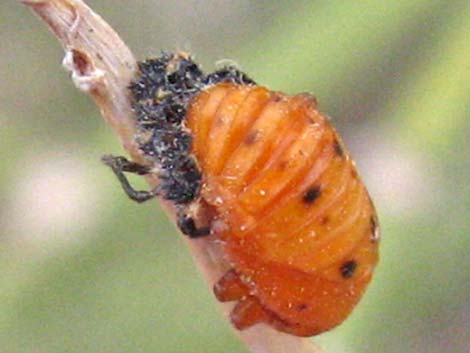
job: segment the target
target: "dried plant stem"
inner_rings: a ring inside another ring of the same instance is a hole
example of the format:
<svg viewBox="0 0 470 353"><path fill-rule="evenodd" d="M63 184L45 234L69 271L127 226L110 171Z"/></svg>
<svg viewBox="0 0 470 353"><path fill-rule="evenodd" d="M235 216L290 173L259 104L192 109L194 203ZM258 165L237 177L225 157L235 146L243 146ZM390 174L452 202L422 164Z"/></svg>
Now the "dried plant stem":
<svg viewBox="0 0 470 353"><path fill-rule="evenodd" d="M120 138L123 145L134 160L143 162L143 158L134 142L135 122L130 106L127 87L136 70L136 61L131 52L110 26L81 0L19 0L29 7L47 23L64 47L65 52L64 65L71 73L72 79L77 88L91 95L100 109L103 116ZM256 325L254 328L236 332L253 353L320 353L325 352L308 339L300 338L278 332L265 325ZM187 240L196 262L211 285L226 271L227 267L219 253L216 243L208 239ZM175 218L171 205L161 200L169 216ZM224 310L227 315L232 305L223 305ZM156 180L148 179L149 184L154 187Z"/></svg>

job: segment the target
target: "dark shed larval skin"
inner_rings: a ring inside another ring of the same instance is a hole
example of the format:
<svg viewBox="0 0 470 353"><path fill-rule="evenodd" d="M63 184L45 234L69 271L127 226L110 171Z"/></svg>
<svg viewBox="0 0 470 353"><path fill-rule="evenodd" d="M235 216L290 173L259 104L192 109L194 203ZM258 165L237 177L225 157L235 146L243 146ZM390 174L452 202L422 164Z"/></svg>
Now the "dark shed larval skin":
<svg viewBox="0 0 470 353"><path fill-rule="evenodd" d="M233 67L226 67L206 76L191 57L183 53L169 54L164 54L158 58L145 60L139 63L139 70L137 78L130 86L133 108L137 118L138 130L136 138L140 148L145 155L154 161L161 183L159 187L162 196L178 205L185 205L198 198L202 180L202 176L194 156L190 154L192 138L185 126L185 119L188 105L195 96L202 90L222 82L228 82L247 85L255 83L244 74Z"/></svg>

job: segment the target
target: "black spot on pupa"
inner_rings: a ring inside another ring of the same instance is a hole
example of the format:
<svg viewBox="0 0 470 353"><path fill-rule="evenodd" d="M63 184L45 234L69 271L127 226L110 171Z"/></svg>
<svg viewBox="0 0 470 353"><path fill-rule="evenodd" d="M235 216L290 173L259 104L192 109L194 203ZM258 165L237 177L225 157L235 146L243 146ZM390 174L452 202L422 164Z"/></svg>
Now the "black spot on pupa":
<svg viewBox="0 0 470 353"><path fill-rule="evenodd" d="M303 197L303 202L307 204L313 204L314 201L320 196L321 192L321 187L319 186L314 186L307 190Z"/></svg>
<svg viewBox="0 0 470 353"><path fill-rule="evenodd" d="M296 307L295 307L298 311L302 311L307 309L308 307L308 305L304 303L296 305Z"/></svg>
<svg viewBox="0 0 470 353"><path fill-rule="evenodd" d="M244 141L244 142L246 145L250 145L254 144L257 140L259 135L259 131L255 130L253 130L248 133Z"/></svg>
<svg viewBox="0 0 470 353"><path fill-rule="evenodd" d="M326 225L330 222L330 218L327 216L325 216L321 218L320 222L322 225Z"/></svg>
<svg viewBox="0 0 470 353"><path fill-rule="evenodd" d="M352 277L357 267L357 263L355 260L351 260L346 262L340 267L340 272L342 277L346 279L348 279Z"/></svg>
<svg viewBox="0 0 470 353"><path fill-rule="evenodd" d="M333 143L333 147L335 152L337 156L342 157L343 157L344 153L344 151L338 140L337 141L336 137Z"/></svg>

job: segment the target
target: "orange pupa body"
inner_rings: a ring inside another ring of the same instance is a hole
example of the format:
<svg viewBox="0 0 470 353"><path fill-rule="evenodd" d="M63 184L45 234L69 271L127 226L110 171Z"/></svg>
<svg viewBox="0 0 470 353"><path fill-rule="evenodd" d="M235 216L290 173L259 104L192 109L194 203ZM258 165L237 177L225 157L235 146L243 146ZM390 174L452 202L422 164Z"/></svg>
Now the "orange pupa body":
<svg viewBox="0 0 470 353"><path fill-rule="evenodd" d="M316 335L337 326L348 316L362 296L378 260L378 222L372 202L341 139L325 117L319 112L315 98L308 94L286 95L257 85L235 68L226 68L206 76L186 54L167 55L158 58L139 63L140 76L130 87L139 128L136 140L143 152L156 165L150 169L122 159L111 157L105 160L115 171L129 196L138 201L143 201L158 194L173 202L179 216L178 227L192 238L208 235L221 244L230 269L214 286L215 295L221 302L236 301L230 318L237 328L243 329L258 323L265 323L279 330L300 336ZM150 192L135 192L123 178L122 171L144 174L157 170L162 185Z"/></svg>
<svg viewBox="0 0 470 353"><path fill-rule="evenodd" d="M215 294L220 301L238 301L232 312L232 320L235 326L242 329L260 321L265 322L283 331L302 336L315 335L340 324L349 314L361 297L378 260L377 225L374 207L351 159L327 119L318 111L315 99L307 93L291 96L269 91L266 87L219 84L198 95L189 106L187 123L193 137L193 150L203 174L202 198L216 210L213 224L219 224L212 230L223 242L226 256L234 268L215 285Z"/></svg>

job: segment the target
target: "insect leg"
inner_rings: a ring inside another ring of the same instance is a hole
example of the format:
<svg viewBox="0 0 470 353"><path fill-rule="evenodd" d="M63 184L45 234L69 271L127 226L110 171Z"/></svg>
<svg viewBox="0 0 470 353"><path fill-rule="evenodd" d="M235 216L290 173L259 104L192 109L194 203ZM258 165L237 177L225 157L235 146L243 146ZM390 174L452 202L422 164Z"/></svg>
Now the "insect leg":
<svg viewBox="0 0 470 353"><path fill-rule="evenodd" d="M126 194L133 200L140 203L148 200L158 195L159 193L157 189L154 189L149 191L139 190L135 190L130 184L128 180L124 174L124 172L134 173L140 175L145 175L149 173L149 168L140 164L127 160L125 157L119 156L106 155L102 157L103 163L111 168L121 184L122 187Z"/></svg>
<svg viewBox="0 0 470 353"><path fill-rule="evenodd" d="M214 293L218 300L222 302L227 302L231 301L238 300L249 295L250 291L249 287L241 280L238 273L233 269L231 269L224 274L215 284L213 288Z"/></svg>
<svg viewBox="0 0 470 353"><path fill-rule="evenodd" d="M252 326L258 323L271 321L271 314L263 308L258 299L253 296L248 296L238 301L231 313L231 320L234 325L237 329L242 330Z"/></svg>

